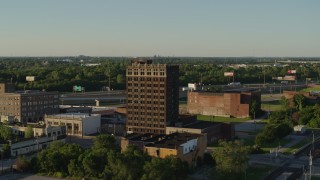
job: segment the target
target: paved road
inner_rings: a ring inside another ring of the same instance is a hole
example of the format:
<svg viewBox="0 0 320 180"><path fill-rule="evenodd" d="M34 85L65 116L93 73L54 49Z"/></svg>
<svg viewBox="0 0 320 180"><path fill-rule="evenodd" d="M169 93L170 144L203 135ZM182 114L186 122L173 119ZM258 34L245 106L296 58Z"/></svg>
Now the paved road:
<svg viewBox="0 0 320 180"><path fill-rule="evenodd" d="M35 175L35 174L18 173L12 173L14 174L8 173L10 174L1 175L0 178L2 180L64 180L60 178L58 178L48 177Z"/></svg>
<svg viewBox="0 0 320 180"><path fill-rule="evenodd" d="M239 123L235 124L235 131L238 132L254 132L261 129L266 125L264 124L262 124L256 123L265 118L266 118L267 114L266 112L264 115L254 120L249 120L242 123Z"/></svg>

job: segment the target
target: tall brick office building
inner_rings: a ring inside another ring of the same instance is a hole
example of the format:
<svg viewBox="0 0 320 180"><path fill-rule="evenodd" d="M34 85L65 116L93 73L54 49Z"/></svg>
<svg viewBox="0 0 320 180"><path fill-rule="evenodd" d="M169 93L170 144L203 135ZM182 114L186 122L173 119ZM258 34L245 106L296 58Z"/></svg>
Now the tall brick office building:
<svg viewBox="0 0 320 180"><path fill-rule="evenodd" d="M8 84L0 83L0 118L5 116L9 116L13 117L16 121L25 123L30 122L36 122L43 119L45 114L54 114L59 112L59 97L58 92L53 92L33 91L29 90L23 91L15 91L15 87L14 84Z"/></svg>
<svg viewBox="0 0 320 180"><path fill-rule="evenodd" d="M178 102L179 104L179 67L176 65L156 64L152 64L152 60L134 59L126 69L127 100L127 120L126 129L128 133L144 133L165 134L167 125L172 125L178 119L179 107Z"/></svg>

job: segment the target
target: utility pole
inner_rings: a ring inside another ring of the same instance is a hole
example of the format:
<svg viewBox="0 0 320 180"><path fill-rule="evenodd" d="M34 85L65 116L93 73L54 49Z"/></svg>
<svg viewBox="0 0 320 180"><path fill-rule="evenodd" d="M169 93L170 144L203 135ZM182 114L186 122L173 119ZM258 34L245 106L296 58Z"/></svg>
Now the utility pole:
<svg viewBox="0 0 320 180"><path fill-rule="evenodd" d="M233 71L233 73L233 83L234 81L234 77L235 75Z"/></svg>
<svg viewBox="0 0 320 180"><path fill-rule="evenodd" d="M254 120L255 132L256 130L256 124L255 115L255 111L254 114Z"/></svg>
<svg viewBox="0 0 320 180"><path fill-rule="evenodd" d="M305 178L305 172L304 165L302 165L302 172L304 175Z"/></svg>
<svg viewBox="0 0 320 180"><path fill-rule="evenodd" d="M310 154L309 163L310 169L309 167L310 171L309 178L311 180L312 174L312 156L311 151L310 149Z"/></svg>
<svg viewBox="0 0 320 180"><path fill-rule="evenodd" d="M314 144L315 140L314 136L314 132L312 130L313 137L313 142L312 140L313 143L312 150L314 153Z"/></svg>
<svg viewBox="0 0 320 180"><path fill-rule="evenodd" d="M263 68L264 80L264 86L265 84L265 67Z"/></svg>
<svg viewBox="0 0 320 180"><path fill-rule="evenodd" d="M111 90L111 81L110 83L111 79L110 70L109 68L109 87Z"/></svg>

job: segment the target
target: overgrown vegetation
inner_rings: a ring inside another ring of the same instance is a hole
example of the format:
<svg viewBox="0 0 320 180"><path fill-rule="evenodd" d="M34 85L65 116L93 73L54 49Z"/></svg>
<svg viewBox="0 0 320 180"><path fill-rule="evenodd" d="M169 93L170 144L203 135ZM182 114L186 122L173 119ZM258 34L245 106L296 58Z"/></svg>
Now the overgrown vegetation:
<svg viewBox="0 0 320 180"><path fill-rule="evenodd" d="M217 173L213 173L213 179L238 179L243 176L248 166L248 158L249 148L248 146L244 146L242 142L240 141L220 141L219 143L219 147L215 149L213 155L216 163L215 172Z"/></svg>

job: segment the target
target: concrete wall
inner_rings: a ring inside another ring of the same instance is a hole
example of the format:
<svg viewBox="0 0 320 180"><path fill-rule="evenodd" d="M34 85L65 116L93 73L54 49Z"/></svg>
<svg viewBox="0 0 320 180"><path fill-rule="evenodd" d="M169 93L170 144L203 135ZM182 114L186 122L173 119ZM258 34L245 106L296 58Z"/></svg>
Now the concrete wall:
<svg viewBox="0 0 320 180"><path fill-rule="evenodd" d="M177 127L166 127L166 134L168 135L176 132L180 132L180 133L184 132L197 134L201 134L202 132L202 130L200 129L187 128Z"/></svg>
<svg viewBox="0 0 320 180"><path fill-rule="evenodd" d="M97 133L100 128L101 124L101 115L93 115L95 116L90 116L83 119L83 135L88 135L92 134Z"/></svg>
<svg viewBox="0 0 320 180"><path fill-rule="evenodd" d="M198 157L203 158L203 156L206 150L207 144L207 140L206 136L202 136L197 138L197 146L195 150L188 152L190 153L184 154L183 153L183 148L182 146L178 148L178 152L177 157L181 159L183 161L185 161L189 163L189 165L196 165L196 162Z"/></svg>
<svg viewBox="0 0 320 180"><path fill-rule="evenodd" d="M67 126L68 135L84 136L96 133L99 131L101 124L101 115L99 114L91 114L90 116L86 115L80 115L74 114L74 116L71 116L71 114L66 115L62 114L60 115L62 116L57 115L47 116L45 118L45 122L48 126L49 123L52 126ZM76 124L79 128L78 131L75 130Z"/></svg>
<svg viewBox="0 0 320 180"><path fill-rule="evenodd" d="M185 143L180 145L181 147L182 145L183 153L184 154L186 154L191 152L192 151L196 150L197 144L197 139L194 139L190 140Z"/></svg>
<svg viewBox="0 0 320 180"><path fill-rule="evenodd" d="M17 156L30 153L36 152L49 146L52 142L57 140L57 139L58 138L50 137L41 137L41 138L24 141L11 144L11 156ZM58 140L59 141L65 142L65 138Z"/></svg>

